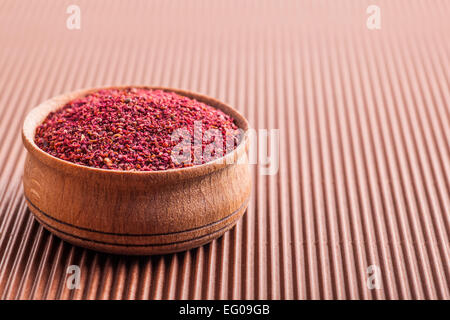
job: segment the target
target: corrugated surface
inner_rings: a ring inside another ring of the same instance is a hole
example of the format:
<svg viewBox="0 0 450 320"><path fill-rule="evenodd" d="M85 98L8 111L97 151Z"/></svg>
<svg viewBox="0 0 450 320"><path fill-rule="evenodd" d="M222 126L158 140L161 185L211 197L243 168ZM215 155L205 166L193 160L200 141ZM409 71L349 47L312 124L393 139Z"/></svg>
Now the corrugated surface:
<svg viewBox="0 0 450 320"><path fill-rule="evenodd" d="M449 237L450 223L450 18L450 2L445 0L423 1L404 0L388 1L341 0L318 1L21 1L0 1L0 298L74 299L111 298L177 299L181 298L338 299L449 299L450 263ZM60 93L84 87L131 83L168 86L198 91L226 101L244 113L255 128L277 128L281 129L280 168L276 176L261 176L253 166L254 188L248 211L237 227L209 245L187 252L171 255L139 258L111 256L77 248L63 242L46 231L33 219L25 204L21 183L25 151L21 145L20 130L26 112L45 99ZM81 289L69 291L65 285L67 265L81 266ZM81 6L81 30L68 30L66 9L71 3ZM368 30L366 9L370 3L381 7L381 30ZM366 283L370 264L381 267L381 290L369 290Z"/></svg>

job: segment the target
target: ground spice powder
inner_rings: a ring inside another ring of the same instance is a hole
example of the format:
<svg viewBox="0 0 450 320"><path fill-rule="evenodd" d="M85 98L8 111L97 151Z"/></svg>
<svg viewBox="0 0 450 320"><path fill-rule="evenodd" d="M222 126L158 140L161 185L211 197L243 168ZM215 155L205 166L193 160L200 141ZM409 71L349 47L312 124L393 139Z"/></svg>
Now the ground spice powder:
<svg viewBox="0 0 450 320"><path fill-rule="evenodd" d="M125 89L103 89L71 101L58 110L49 114L45 120L36 129L35 142L42 150L58 158L82 165L104 169L154 171L185 167L207 162L209 159L202 159L198 162L190 161L179 163L173 161L171 155L173 149L178 143L171 135L178 129L183 129L194 137L194 126L201 122L202 131L219 130L223 137L223 147L213 152L225 154L231 150L224 145L232 135L234 149L239 142L239 136L235 134L237 128L233 118L219 110L198 101L170 92L138 88L127 88ZM194 159L194 143L200 141L192 140L191 158ZM203 151L210 141L200 140Z"/></svg>

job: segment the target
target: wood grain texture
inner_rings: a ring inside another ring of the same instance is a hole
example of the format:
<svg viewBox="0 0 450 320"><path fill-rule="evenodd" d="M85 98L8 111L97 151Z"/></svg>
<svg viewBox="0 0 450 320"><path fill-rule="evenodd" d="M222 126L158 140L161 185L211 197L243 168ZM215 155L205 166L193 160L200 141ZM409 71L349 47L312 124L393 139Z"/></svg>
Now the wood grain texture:
<svg viewBox="0 0 450 320"><path fill-rule="evenodd" d="M30 112L24 121L23 132L23 141L28 153L23 176L24 194L31 211L45 228L72 243L85 247L111 253L126 254L162 254L181 251L202 245L220 236L232 227L246 210L250 194L251 184L247 153L249 140L247 134L248 124L244 117L231 107L214 99L194 93L168 88L144 87L150 89L159 89L174 92L197 100L219 109L233 117L238 127L243 129L245 133L241 142L234 150L223 157L207 163L187 168L150 172L107 170L83 166L59 159L44 152L34 142L35 129L45 119L49 112L57 110L76 97L83 96L100 88L81 90L57 96L42 103Z"/></svg>

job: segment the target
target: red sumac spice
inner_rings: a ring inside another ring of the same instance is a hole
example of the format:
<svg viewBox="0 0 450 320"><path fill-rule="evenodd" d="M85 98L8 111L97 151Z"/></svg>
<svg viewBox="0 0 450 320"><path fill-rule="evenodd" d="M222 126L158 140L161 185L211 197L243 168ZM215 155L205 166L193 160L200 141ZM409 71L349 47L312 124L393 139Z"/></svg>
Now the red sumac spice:
<svg viewBox="0 0 450 320"><path fill-rule="evenodd" d="M152 171L185 167L207 162L221 156L235 148L239 142L241 136L233 118L219 110L198 101L170 92L139 88L128 88L124 89L103 89L71 101L58 110L49 114L42 124L36 128L35 143L44 151L60 159L87 166L106 169ZM173 160L172 151L180 142L181 136L174 140L171 135L181 129L190 136L188 141L190 145L190 160L179 163ZM222 139L213 152L208 152L209 158L202 158L195 155L198 145L203 152L214 139L207 134L198 137L194 130L200 123L202 132L218 132Z"/></svg>

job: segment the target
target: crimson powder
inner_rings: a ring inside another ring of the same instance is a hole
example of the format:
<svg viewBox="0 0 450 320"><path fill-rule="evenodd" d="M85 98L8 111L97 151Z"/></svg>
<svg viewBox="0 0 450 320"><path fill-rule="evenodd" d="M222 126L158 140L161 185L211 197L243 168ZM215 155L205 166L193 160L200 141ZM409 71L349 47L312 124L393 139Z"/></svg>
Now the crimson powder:
<svg viewBox="0 0 450 320"><path fill-rule="evenodd" d="M198 101L170 92L140 88L127 88L123 89L103 89L71 101L55 112L51 112L36 130L35 143L44 151L57 158L78 164L96 168L122 170L155 171L186 167L207 162L209 159L202 159L198 162L192 161L177 163L171 157L172 150L180 141L173 139L172 134L179 129L195 137L195 126L200 122L202 133L211 129L218 130L223 138L223 145L212 153L222 152L221 156L230 151L225 145L226 139L233 138L232 147L235 148L239 142L239 135L235 134L237 129L233 118L219 110ZM194 160L194 145L199 139L193 138L190 159ZM200 144L204 150L208 142L201 138Z"/></svg>

